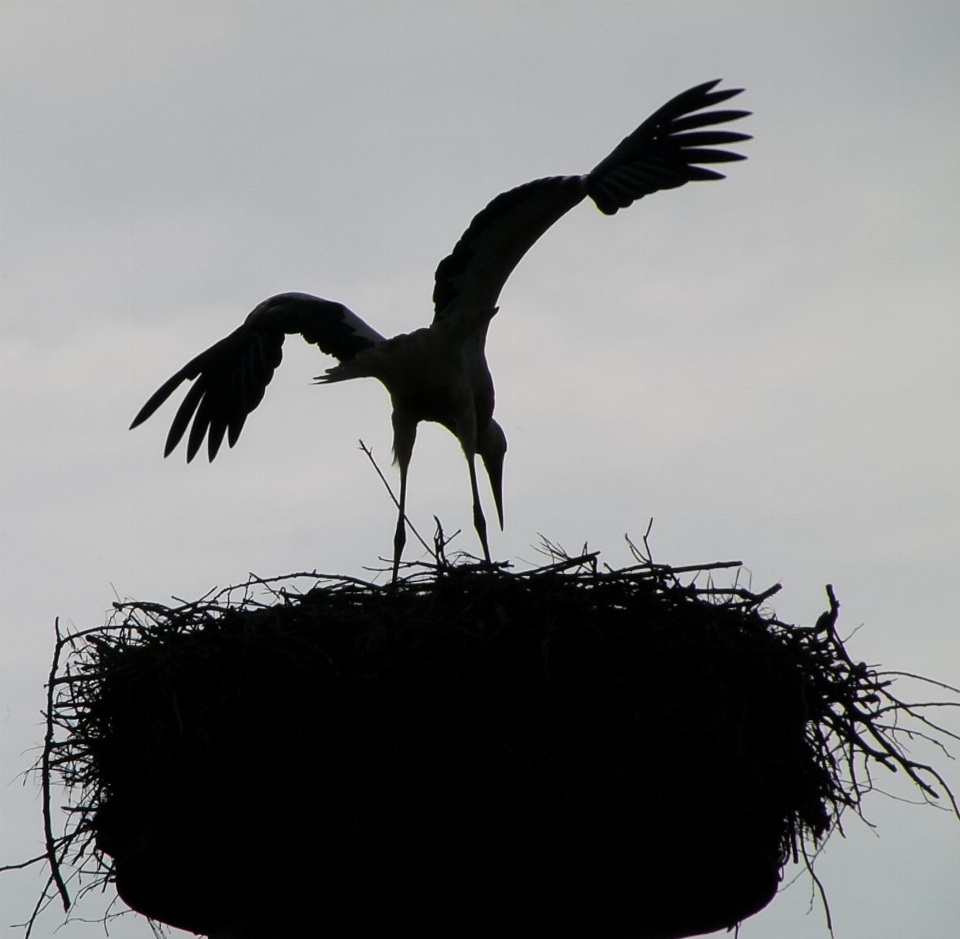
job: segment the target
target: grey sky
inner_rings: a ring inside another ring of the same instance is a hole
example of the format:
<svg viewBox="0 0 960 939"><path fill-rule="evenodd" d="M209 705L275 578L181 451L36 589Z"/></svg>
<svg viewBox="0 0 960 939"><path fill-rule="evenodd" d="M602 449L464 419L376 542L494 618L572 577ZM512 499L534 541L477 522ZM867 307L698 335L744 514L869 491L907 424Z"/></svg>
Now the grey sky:
<svg viewBox="0 0 960 939"><path fill-rule="evenodd" d="M2 394L3 862L37 853L40 830L36 789L15 777L34 760L54 616L79 628L99 624L114 597L189 598L246 577L306 569L355 574L390 553L394 512L356 443L361 436L389 466L389 402L379 383L309 386L330 361L297 340L237 446L210 464L160 456L173 405L130 434L128 422L160 383L274 292L299 289L344 302L386 335L429 323L433 271L477 211L499 192L540 176L587 171L648 114L678 91L715 77L745 88L749 161L729 166L727 180L658 194L609 219L584 204L546 234L507 283L487 346L509 449L505 470L505 532L490 535L496 558L533 561L539 532L575 550L586 540L612 565L628 561L623 532L640 537L652 515L655 558L675 564L743 558L758 588L783 581L775 606L782 619L810 623L825 608L824 583L834 583L854 657L960 684L960 601L954 586L960 542L960 60L960 2L535 3L95 2L2 3L2 50ZM840 939L954 938L960 915L960 825L945 814L873 796L866 807L880 838L852 817L819 862ZM434 513L475 552L466 469L454 437L429 424L422 428L410 472L410 516L428 534ZM820 910L806 916L810 884L804 877L740 930L741 939L825 937ZM0 877L4 926L28 916L39 880L30 873ZM115 939L150 936L147 924L132 917L110 927ZM76 923L58 936L102 935L100 927ZM35 936L46 939L61 922L51 910ZM947 777L960 793L960 770L941 757ZM877 785L911 796L885 775Z"/></svg>

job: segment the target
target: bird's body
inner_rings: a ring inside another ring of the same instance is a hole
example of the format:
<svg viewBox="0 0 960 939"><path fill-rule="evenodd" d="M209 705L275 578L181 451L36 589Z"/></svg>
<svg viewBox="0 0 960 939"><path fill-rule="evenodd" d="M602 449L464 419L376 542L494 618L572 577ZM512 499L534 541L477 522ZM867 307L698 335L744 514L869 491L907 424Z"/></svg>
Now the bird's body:
<svg viewBox="0 0 960 939"><path fill-rule="evenodd" d="M487 563L490 557L475 471L475 456L479 453L487 471L502 528L502 467L507 439L494 419L494 388L483 348L502 286L526 252L555 221L588 196L604 214L612 214L645 195L692 181L724 178L718 173L695 164L744 159L715 146L749 139L745 133L699 129L747 116L747 111L700 111L738 94L741 89L715 90L716 80L687 90L656 111L587 175L542 178L498 195L475 217L451 253L438 265L433 298L436 313L430 326L387 340L342 304L301 293L282 293L259 304L238 329L188 363L152 396L134 419L133 428L148 418L185 379L194 381L175 417L166 441L165 456L174 449L189 427L186 459L192 460L206 436L209 460L215 459L225 435L232 448L249 413L256 408L281 359L284 335L297 333L340 361L317 380L326 384L363 377L375 377L389 390L393 407L394 455L400 470L399 516L395 535L393 575L395 580L405 540L404 514L407 474L419 421L434 421L446 427L461 443L470 471L474 522Z"/></svg>

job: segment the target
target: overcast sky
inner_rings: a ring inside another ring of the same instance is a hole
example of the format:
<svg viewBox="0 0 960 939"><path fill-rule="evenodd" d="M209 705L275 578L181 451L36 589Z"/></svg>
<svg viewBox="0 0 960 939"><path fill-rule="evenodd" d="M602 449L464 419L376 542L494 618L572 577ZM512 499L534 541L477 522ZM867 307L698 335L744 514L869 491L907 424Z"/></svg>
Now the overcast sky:
<svg viewBox="0 0 960 939"><path fill-rule="evenodd" d="M499 192L540 176L587 171L654 109L685 87L717 77L744 88L749 161L727 167L728 179L657 194L610 219L585 203L555 225L523 261L503 292L487 346L506 437L505 532L491 532L491 553L520 565L534 561L540 533L576 551L586 541L613 565L630 562L622 535L641 536L652 516L654 558L674 565L742 558L758 590L780 580L779 618L809 625L825 607L824 584L834 583L853 657L960 684L960 183L960 2L722 2L657 3L3 2L2 7L2 711L3 863L37 854L42 834L36 784L17 778L35 759L55 618L76 629L102 624L114 598L189 599L246 577L309 569L357 575L391 552L394 511L356 442L361 436L389 469L389 397L376 381L310 387L331 360L297 340L234 451L186 466L182 450L161 459L173 404L132 433L126 427L148 395L191 357L233 329L259 300L288 289L339 299L388 336L428 324L434 271L477 211ZM954 939L960 914L960 824L945 813L872 794L866 805L875 833L852 816L818 862L840 939ZM435 513L475 553L466 467L454 437L435 425L423 425L410 470L409 514L427 535ZM826 937L825 923L805 876L740 929L742 939ZM39 886L38 873L0 876L4 926L27 918ZM114 939L150 937L147 921L132 916L110 926ZM959 792L958 765L923 750ZM102 927L74 922L58 937L102 936ZM34 936L51 937L63 918L49 910ZM885 773L877 783L913 797ZM960 714L940 716L960 732Z"/></svg>

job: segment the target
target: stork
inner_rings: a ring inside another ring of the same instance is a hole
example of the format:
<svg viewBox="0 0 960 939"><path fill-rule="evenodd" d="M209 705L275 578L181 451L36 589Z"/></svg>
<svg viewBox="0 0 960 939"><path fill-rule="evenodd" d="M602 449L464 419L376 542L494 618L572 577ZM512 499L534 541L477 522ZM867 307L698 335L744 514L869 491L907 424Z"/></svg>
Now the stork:
<svg viewBox="0 0 960 939"><path fill-rule="evenodd" d="M504 431L494 419L494 387L484 354L485 339L503 284L528 250L553 223L588 196L604 214L612 215L646 195L693 181L722 179L723 174L699 165L742 160L742 155L715 147L750 139L750 135L712 127L747 116L748 110L704 110L739 94L743 89L714 90L719 79L693 87L661 106L586 175L544 177L500 194L476 215L450 254L437 267L433 294L434 316L430 326L388 340L342 304L303 293L284 293L262 301L236 330L187 363L152 395L132 422L131 429L146 421L186 379L194 382L179 407L167 437L164 456L170 455L190 426L185 458L191 462L206 436L208 460L216 458L225 435L233 448L248 415L258 406L281 358L285 335L296 333L340 361L315 380L322 384L364 377L378 378L392 397L393 455L399 470L398 516L394 538L393 579L395 583L406 539L405 514L408 469L420 421L436 421L459 440L469 468L474 524L487 565L491 563L484 516L478 488L474 457L480 456L488 476L501 529L503 525L502 470L507 445Z"/></svg>

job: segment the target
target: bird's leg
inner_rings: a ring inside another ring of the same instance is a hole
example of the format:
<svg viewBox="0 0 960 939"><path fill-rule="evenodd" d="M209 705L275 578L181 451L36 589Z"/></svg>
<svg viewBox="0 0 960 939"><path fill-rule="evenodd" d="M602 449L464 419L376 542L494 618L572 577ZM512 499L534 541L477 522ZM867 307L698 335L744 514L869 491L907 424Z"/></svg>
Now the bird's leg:
<svg viewBox="0 0 960 939"><path fill-rule="evenodd" d="M397 583L399 566L406 539L405 526L405 505L407 474L407 464L401 461L400 468L399 512L394 540L393 583Z"/></svg>
<svg viewBox="0 0 960 939"><path fill-rule="evenodd" d="M487 541L485 518L480 503L474 456L470 453L468 460L473 501L473 519L475 528L482 546L485 560L488 564L492 564Z"/></svg>
<svg viewBox="0 0 960 939"><path fill-rule="evenodd" d="M405 509L407 473L415 442L417 429L417 420L410 417L408 413L397 405L395 398L392 416L394 434L393 447L394 457L400 473L400 489L398 505L399 512L394 542L393 584L397 583L399 566L406 539L405 524Z"/></svg>

